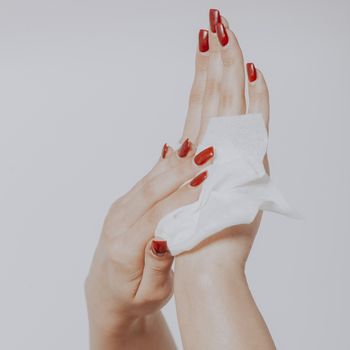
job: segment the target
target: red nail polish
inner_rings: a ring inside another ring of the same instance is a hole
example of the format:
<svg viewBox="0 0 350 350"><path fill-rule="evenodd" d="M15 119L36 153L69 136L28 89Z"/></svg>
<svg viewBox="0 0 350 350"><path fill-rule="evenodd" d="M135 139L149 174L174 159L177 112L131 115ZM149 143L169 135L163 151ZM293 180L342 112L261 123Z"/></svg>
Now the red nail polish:
<svg viewBox="0 0 350 350"><path fill-rule="evenodd" d="M254 63L248 63L246 64L247 74L249 82L253 82L257 79L257 75L256 70Z"/></svg>
<svg viewBox="0 0 350 350"><path fill-rule="evenodd" d="M202 29L199 32L199 51L202 52L207 52L209 49L209 41L208 30Z"/></svg>
<svg viewBox="0 0 350 350"><path fill-rule="evenodd" d="M213 147L209 147L198 153L194 158L194 160L195 164L199 165L199 166L204 164L211 159L214 155L214 149Z"/></svg>
<svg viewBox="0 0 350 350"><path fill-rule="evenodd" d="M161 155L163 159L165 158L168 151L168 145L166 142L163 147Z"/></svg>
<svg viewBox="0 0 350 350"><path fill-rule="evenodd" d="M210 9L209 14L209 19L211 31L214 33L216 33L216 25L219 23L221 23L221 18L219 10L215 9Z"/></svg>
<svg viewBox="0 0 350 350"><path fill-rule="evenodd" d="M178 152L179 157L184 158L182 157L186 157L190 150L191 150L192 144L188 138L183 142L183 143Z"/></svg>
<svg viewBox="0 0 350 350"><path fill-rule="evenodd" d="M222 46L226 46L228 43L229 39L225 28L223 24L222 23L218 23L216 26L216 30L218 39Z"/></svg>
<svg viewBox="0 0 350 350"><path fill-rule="evenodd" d="M151 248L154 254L160 256L164 255L168 250L167 243L167 241L159 240L153 240L151 244Z"/></svg>
<svg viewBox="0 0 350 350"><path fill-rule="evenodd" d="M192 180L190 183L191 186L194 187L198 186L207 178L208 174L208 173L209 172L205 171L201 173L194 178Z"/></svg>

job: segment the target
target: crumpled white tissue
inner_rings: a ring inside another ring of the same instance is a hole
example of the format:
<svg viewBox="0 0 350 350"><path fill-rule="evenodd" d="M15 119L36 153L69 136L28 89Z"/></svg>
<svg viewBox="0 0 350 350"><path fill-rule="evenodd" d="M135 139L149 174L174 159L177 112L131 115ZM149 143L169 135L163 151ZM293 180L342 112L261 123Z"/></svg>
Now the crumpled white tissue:
<svg viewBox="0 0 350 350"><path fill-rule="evenodd" d="M271 211L290 216L293 216L292 210L272 182L271 178L266 174L263 164L263 159L267 149L268 137L262 114L248 114L239 116L227 117L215 117L210 119L207 130L202 142L198 147L198 152L210 146L214 146L215 154L213 163L207 167L208 177L203 183L201 193L198 200L188 205L178 208L161 219L156 228L155 237L167 241L169 250L174 256L194 247L204 239L226 228L234 225L251 223L254 219L259 210Z"/></svg>

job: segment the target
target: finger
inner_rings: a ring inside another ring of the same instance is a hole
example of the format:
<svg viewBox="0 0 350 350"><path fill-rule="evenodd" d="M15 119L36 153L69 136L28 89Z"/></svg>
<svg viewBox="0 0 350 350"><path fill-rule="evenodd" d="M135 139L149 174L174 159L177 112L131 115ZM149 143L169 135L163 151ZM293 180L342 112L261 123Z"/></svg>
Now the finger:
<svg viewBox="0 0 350 350"><path fill-rule="evenodd" d="M216 26L221 20L219 10L211 9L209 13L210 24L209 43L209 58L206 84L205 89L204 100L201 118L201 124L199 134L197 140L197 144L201 141L206 130L209 118L218 115L220 98L219 91L220 84L222 73L222 66L220 45L217 38L216 31Z"/></svg>
<svg viewBox="0 0 350 350"><path fill-rule="evenodd" d="M177 159L180 158L192 157L195 154L196 148L190 140L189 138L186 138L178 150L173 150L166 142L163 146L159 160L146 176L141 179L136 185L134 185L127 195L129 196L133 194L133 193L137 193L144 184L150 181L155 177L175 166L179 165ZM161 161L167 158L167 162Z"/></svg>
<svg viewBox="0 0 350 350"><path fill-rule="evenodd" d="M136 245L144 245L154 234L156 227L161 219L169 213L178 208L196 201L199 197L202 183L208 176L208 171L203 171L189 182L170 195L153 207L139 220L131 227L128 233L129 239Z"/></svg>
<svg viewBox="0 0 350 350"><path fill-rule="evenodd" d="M221 19L221 23L225 26L226 29L229 29L229 24L227 20L224 16L220 15Z"/></svg>
<svg viewBox="0 0 350 350"><path fill-rule="evenodd" d="M119 231L127 228L133 225L138 220L157 203L176 191L179 187L192 178L206 166L208 166L213 160L215 151L213 147L208 147L193 157L193 155L181 158L179 155L180 152L173 152L172 156L163 160L167 169L145 182L136 190L132 191L120 201L116 204L115 211L115 215L113 215L113 222L108 223L111 227L118 228Z"/></svg>
<svg viewBox="0 0 350 350"><path fill-rule="evenodd" d="M145 250L144 268L142 278L137 292L135 296L136 301L138 300L144 304L145 302L150 301L154 303L158 303L165 304L172 294L173 284L173 274L171 269L174 257L170 253L168 250L166 241L159 241L151 239L147 244Z"/></svg>
<svg viewBox="0 0 350 350"><path fill-rule="evenodd" d="M196 54L195 69L195 75L190 94L187 115L184 128L182 137L181 142L188 138L191 140L196 140L198 136L200 126L201 118L202 107L203 103L206 80L207 76L208 60L209 40L209 34L208 30L202 29L199 31L198 46Z"/></svg>
<svg viewBox="0 0 350 350"><path fill-rule="evenodd" d="M161 151L160 156L157 162L147 174L140 180L136 183L128 193L129 194L136 192L141 188L143 184L151 179L158 174L163 172L164 171L168 168L166 163L161 160L166 159L172 158L171 157L174 152L173 148L166 143L163 146Z"/></svg>
<svg viewBox="0 0 350 350"><path fill-rule="evenodd" d="M252 63L247 63L246 68L247 68L248 84L249 100L249 104L248 113L261 113L263 116L267 130L269 130L269 94L267 85L263 75L260 70L256 69L255 65ZM270 173L267 154L264 158L264 163L265 169L268 174Z"/></svg>
<svg viewBox="0 0 350 350"><path fill-rule="evenodd" d="M175 167L179 163L173 160L177 158L181 158L192 157L195 153L196 149L195 145L191 142L189 138L186 138L178 150L173 150L166 142L163 146L160 158L156 164L146 176L133 187L133 191L137 190L145 183L151 180L156 176L166 171L171 167ZM167 159L167 162L162 161L163 159ZM175 154L177 157L171 156Z"/></svg>
<svg viewBox="0 0 350 350"><path fill-rule="evenodd" d="M127 231L117 235L112 235L105 234L101 239L103 240L108 239L107 245L111 259L119 266L129 273L142 263L144 248L149 240L154 236L155 229L160 219L172 211L180 207L195 201L199 196L202 182L208 177L207 170L192 178L192 181L185 185L161 202L152 208Z"/></svg>
<svg viewBox="0 0 350 350"><path fill-rule="evenodd" d="M248 86L249 102L248 113L261 113L263 116L267 130L269 130L269 94L267 85L263 75L260 70L256 69L254 63L247 63L246 67L248 80ZM266 173L270 175L270 170L268 158L267 153L266 153L263 161ZM252 225L258 227L263 214L260 210L256 217L252 223Z"/></svg>
<svg viewBox="0 0 350 350"><path fill-rule="evenodd" d="M223 26L220 22L217 26L217 34L220 45L223 68L223 73L220 88L220 97L219 116L226 116L244 114L246 109L245 94L245 79L244 64L242 52L238 42L233 32Z"/></svg>
<svg viewBox="0 0 350 350"><path fill-rule="evenodd" d="M246 67L247 71L248 81L249 103L248 113L262 113L267 130L269 126L269 94L267 85L263 75L260 70L256 69L255 65L252 63L247 63Z"/></svg>

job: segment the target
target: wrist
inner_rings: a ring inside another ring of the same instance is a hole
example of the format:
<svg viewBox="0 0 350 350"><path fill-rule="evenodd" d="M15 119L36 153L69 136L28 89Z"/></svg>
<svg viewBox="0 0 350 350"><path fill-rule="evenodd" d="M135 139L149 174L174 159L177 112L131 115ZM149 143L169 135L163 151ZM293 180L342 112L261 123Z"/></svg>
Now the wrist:
<svg viewBox="0 0 350 350"><path fill-rule="evenodd" d="M132 321L128 324L125 323L113 326L99 323L97 324L90 320L90 338L91 350L113 350L124 349L128 347L131 342L137 340L138 337L144 337L147 332L146 319L143 317L141 317Z"/></svg>
<svg viewBox="0 0 350 350"><path fill-rule="evenodd" d="M98 326L90 325L90 338L91 350L116 350L123 349L137 350L141 348L146 349L154 349L155 344L166 344L171 343L170 339L167 339L165 330L166 326L160 311L158 311L150 315L143 316L133 320L129 324L117 329L112 330L104 327L102 328ZM176 347L168 347L172 349Z"/></svg>
<svg viewBox="0 0 350 350"><path fill-rule="evenodd" d="M176 257L175 262L175 274L188 275L188 274L195 275L210 272L210 274L230 274L239 278L245 275L245 267L253 241L253 236L242 229L239 229L242 231L233 232L231 227L225 232L219 233L210 237L201 243L195 248Z"/></svg>
<svg viewBox="0 0 350 350"><path fill-rule="evenodd" d="M175 271L174 275L175 281L175 286L191 286L189 288L198 292L202 291L205 296L208 292L208 288L213 288L217 289L224 288L228 285L232 286L246 284L245 265L236 264L238 265L232 264L229 266L223 266L219 264L213 264L203 265L199 267L190 268L184 264L175 265ZM184 287L180 288L180 290L185 288ZM177 288L175 288L176 293Z"/></svg>
<svg viewBox="0 0 350 350"><path fill-rule="evenodd" d="M220 275L229 274L234 277L241 278L245 277L245 271L246 261L240 257L236 257L231 254L224 255L219 252L213 256L209 254L205 255L198 252L189 252L175 258L175 270L174 268L175 275L186 276L193 278L197 276L207 275Z"/></svg>
<svg viewBox="0 0 350 350"><path fill-rule="evenodd" d="M85 294L89 323L91 331L100 334L104 334L110 336L118 336L123 334L128 331L128 328L136 321L137 317L125 312L117 307L118 303L110 296L101 297L101 293L98 293L91 282L87 279L85 283Z"/></svg>

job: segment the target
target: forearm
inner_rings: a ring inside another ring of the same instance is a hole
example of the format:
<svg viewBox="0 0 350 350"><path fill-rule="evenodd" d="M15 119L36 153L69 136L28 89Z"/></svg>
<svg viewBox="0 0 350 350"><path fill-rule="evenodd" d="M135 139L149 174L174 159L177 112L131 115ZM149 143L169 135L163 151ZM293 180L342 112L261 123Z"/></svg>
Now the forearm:
<svg viewBox="0 0 350 350"><path fill-rule="evenodd" d="M175 272L175 295L177 312L184 348L193 350L200 349L248 349L255 349L269 350L276 349L267 327L255 303L248 286L243 267L234 263L228 264L224 260L223 263L209 264L204 260L201 261L191 254L177 257Z"/></svg>
<svg viewBox="0 0 350 350"><path fill-rule="evenodd" d="M90 322L90 346L91 350L117 350L121 349L136 350L142 349L149 350L155 350L159 349L170 350L175 350L176 346L168 328L164 318L160 311L153 314L134 321L129 325L118 330L113 331L110 329L100 327Z"/></svg>

